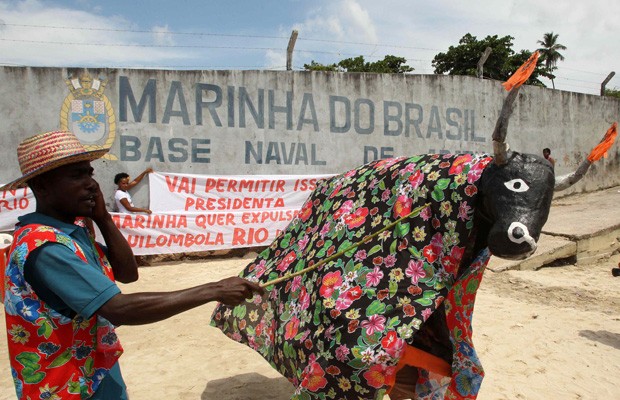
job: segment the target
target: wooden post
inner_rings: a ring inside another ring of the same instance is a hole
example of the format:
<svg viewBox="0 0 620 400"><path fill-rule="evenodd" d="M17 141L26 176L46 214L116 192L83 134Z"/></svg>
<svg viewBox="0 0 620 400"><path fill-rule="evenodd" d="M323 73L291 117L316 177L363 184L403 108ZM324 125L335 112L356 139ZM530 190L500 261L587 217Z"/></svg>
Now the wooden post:
<svg viewBox="0 0 620 400"><path fill-rule="evenodd" d="M492 51L492 47L487 47L479 60L477 64L477 77L481 79L483 78L483 66Z"/></svg>
<svg viewBox="0 0 620 400"><path fill-rule="evenodd" d="M612 71L603 82L602 81L600 95L603 96L605 95L605 87L608 82L612 79L616 72Z"/></svg>
<svg viewBox="0 0 620 400"><path fill-rule="evenodd" d="M292 56L296 40L298 35L298 31L297 30L293 30L290 38L289 41L287 49L287 53L286 70L288 71L292 70Z"/></svg>

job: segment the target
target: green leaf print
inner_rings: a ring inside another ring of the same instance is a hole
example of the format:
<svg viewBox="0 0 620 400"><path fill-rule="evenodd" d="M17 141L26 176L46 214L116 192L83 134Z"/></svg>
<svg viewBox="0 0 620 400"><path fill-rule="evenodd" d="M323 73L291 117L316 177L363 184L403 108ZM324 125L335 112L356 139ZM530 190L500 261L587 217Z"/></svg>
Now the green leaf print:
<svg viewBox="0 0 620 400"><path fill-rule="evenodd" d="M436 295L435 291L430 291L428 290L423 292L423 297L415 300L414 301L424 306L431 306Z"/></svg>
<svg viewBox="0 0 620 400"><path fill-rule="evenodd" d="M65 364L71 359L72 355L71 349L69 348L68 348L54 359L51 363L48 368L53 368L61 366Z"/></svg>
<svg viewBox="0 0 620 400"><path fill-rule="evenodd" d="M382 250L382 245L375 245L369 250L368 255L369 256L374 254Z"/></svg>
<svg viewBox="0 0 620 400"><path fill-rule="evenodd" d="M375 300L367 307L366 312L366 316L371 316L377 314L381 314L384 312L385 308L385 304L383 303L379 300Z"/></svg>
<svg viewBox="0 0 620 400"><path fill-rule="evenodd" d="M51 325L48 320L44 320L39 328L38 327L37 334L38 336L42 336L48 339L51 335L53 331L53 329Z"/></svg>
<svg viewBox="0 0 620 400"><path fill-rule="evenodd" d="M246 306L244 305L238 305L240 306L236 306L233 310L233 316L240 319L244 318L246 314Z"/></svg>
<svg viewBox="0 0 620 400"><path fill-rule="evenodd" d="M24 352L16 356L17 361L24 366L22 373L24 378L24 382L30 384L35 384L40 382L44 379L46 375L44 372L38 371L41 367L41 365L37 363L40 361L40 357L38 354L31 352Z"/></svg>

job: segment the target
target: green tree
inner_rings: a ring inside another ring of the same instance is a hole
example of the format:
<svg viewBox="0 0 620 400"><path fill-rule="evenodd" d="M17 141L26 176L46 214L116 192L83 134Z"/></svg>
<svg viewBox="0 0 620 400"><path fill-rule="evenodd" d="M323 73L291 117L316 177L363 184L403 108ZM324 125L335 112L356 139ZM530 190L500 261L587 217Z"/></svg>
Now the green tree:
<svg viewBox="0 0 620 400"><path fill-rule="evenodd" d="M477 64L486 47L490 47L492 51L484 66L484 78L506 81L533 53L525 50L515 53L512 48L514 38L510 36L498 37L498 35L488 36L480 41L474 36L468 33L460 39L458 46L450 46L447 52L437 54L432 61L432 65L436 74L462 75L477 76ZM540 76L549 76L542 66L538 65L528 80L526 84L545 86L539 79Z"/></svg>
<svg viewBox="0 0 620 400"><path fill-rule="evenodd" d="M544 61L548 74L551 75L551 80L553 88L555 89L553 71L557 69L556 65L558 61L564 61L564 56L558 50L566 50L567 47L557 42L559 35L552 32L544 33L543 40L536 41L541 46L538 50L541 55L541 60Z"/></svg>
<svg viewBox="0 0 620 400"><path fill-rule="evenodd" d="M620 98L620 89L616 87L613 89L605 89L604 94L606 96L618 98Z"/></svg>
<svg viewBox="0 0 620 400"><path fill-rule="evenodd" d="M366 62L363 56L359 56L354 58L349 58L342 60L336 64L328 64L326 65L313 61L309 64L304 64L304 69L310 71L322 71L345 72L360 72L383 73L404 73L413 71L415 69L405 64L407 60L403 57L399 57L391 55L386 55L383 60L381 60L374 62Z"/></svg>

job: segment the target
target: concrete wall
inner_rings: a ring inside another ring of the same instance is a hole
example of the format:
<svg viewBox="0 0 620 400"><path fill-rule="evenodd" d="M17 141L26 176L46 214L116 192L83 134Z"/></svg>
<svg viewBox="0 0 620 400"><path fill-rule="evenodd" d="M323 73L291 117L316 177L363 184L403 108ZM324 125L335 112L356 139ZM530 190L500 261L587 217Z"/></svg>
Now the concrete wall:
<svg viewBox="0 0 620 400"><path fill-rule="evenodd" d="M0 182L6 182L19 176L15 150L19 141L33 134L60 128L69 128L89 147L111 146L110 158L95 162L96 176L111 200L114 190L113 175L124 170L133 176L150 166L157 171L204 174L311 174L338 173L377 158L433 152L491 152L490 136L506 93L499 82L466 77L425 75L353 74L312 72L234 71L187 71L0 67L0 122L2 141L0 152ZM600 139L611 124L620 119L620 101L616 99L527 86L522 89L510 122L508 140L512 150L541 154L543 147L550 147L556 160L556 174L561 175L572 171ZM595 190L620 184L620 147L616 144L607 158L593 166L584 180L566 193ZM148 205L148 185L145 181L134 190L135 205Z"/></svg>

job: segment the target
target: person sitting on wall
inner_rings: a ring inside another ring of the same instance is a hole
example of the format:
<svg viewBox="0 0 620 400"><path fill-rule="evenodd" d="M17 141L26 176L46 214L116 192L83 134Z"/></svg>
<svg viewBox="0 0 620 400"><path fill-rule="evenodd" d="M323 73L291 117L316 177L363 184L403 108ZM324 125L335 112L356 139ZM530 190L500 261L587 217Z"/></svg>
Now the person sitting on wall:
<svg viewBox="0 0 620 400"><path fill-rule="evenodd" d="M123 213L143 212L148 214L152 213L151 209L135 207L132 201L132 198L128 191L142 181L143 178L148 174L153 172L152 168L148 168L137 176L134 180L130 182L130 176L124 172L119 173L115 175L114 182L118 187L115 193L115 204L118 212Z"/></svg>
<svg viewBox="0 0 620 400"><path fill-rule="evenodd" d="M127 391L118 362L123 350L114 329L120 325L140 325L159 321L215 300L233 306L256 294L265 294L259 285L239 277L233 277L171 292L144 292L123 294L115 281L129 283L138 280L138 270L132 250L106 209L104 198L98 183L93 177L91 162L103 156L109 149L86 150L73 133L66 131L53 131L27 138L18 146L17 153L22 176L0 189L11 191L28 184L36 199L36 211L20 216L14 232L4 278L3 292L9 359L17 396L21 399L127 399ZM99 243L75 220L90 218L99 229L106 245Z"/></svg>

